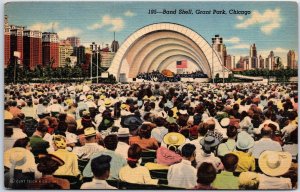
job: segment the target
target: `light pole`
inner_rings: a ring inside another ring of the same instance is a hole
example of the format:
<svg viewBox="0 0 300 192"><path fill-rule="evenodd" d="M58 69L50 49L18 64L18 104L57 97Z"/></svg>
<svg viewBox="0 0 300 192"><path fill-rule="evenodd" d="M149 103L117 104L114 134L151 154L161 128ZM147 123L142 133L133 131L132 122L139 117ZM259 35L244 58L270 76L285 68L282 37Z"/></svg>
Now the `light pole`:
<svg viewBox="0 0 300 192"><path fill-rule="evenodd" d="M213 60L214 52L214 48L213 47L215 42L215 38L212 38L212 75L213 85L214 83L214 65Z"/></svg>
<svg viewBox="0 0 300 192"><path fill-rule="evenodd" d="M224 59L223 57L222 59L223 67L222 65L223 73L223 86L225 82L224 78L225 72L225 70L224 72L225 68L224 62L225 64Z"/></svg>
<svg viewBox="0 0 300 192"><path fill-rule="evenodd" d="M92 84L92 79L93 77L92 72L93 62L93 58L94 50L95 42L92 42L91 46L90 44L91 53L91 57L90 70L90 74L91 82Z"/></svg>
<svg viewBox="0 0 300 192"><path fill-rule="evenodd" d="M97 60L97 83L98 85L98 80L99 76L98 78L99 74L98 76L99 70L99 68L98 57L100 45L98 48L96 44L96 48Z"/></svg>

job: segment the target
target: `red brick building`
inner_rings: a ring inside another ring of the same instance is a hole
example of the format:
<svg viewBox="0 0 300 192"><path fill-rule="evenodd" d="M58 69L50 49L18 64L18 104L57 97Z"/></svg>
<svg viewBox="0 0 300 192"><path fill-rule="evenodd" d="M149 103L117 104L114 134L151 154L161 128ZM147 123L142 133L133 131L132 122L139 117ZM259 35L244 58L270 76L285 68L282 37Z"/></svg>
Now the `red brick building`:
<svg viewBox="0 0 300 192"><path fill-rule="evenodd" d="M16 51L20 52L20 56L18 64L23 65L23 55L24 57L23 48L23 35L24 27L20 26L16 26L12 25L11 27L10 25L10 58L13 59L12 61L14 61L14 55L14 51Z"/></svg>
<svg viewBox="0 0 300 192"><path fill-rule="evenodd" d="M4 29L5 27L4 38L4 66L5 68L9 65L10 61L10 27L8 23L8 18L9 17L5 16L5 24Z"/></svg>
<svg viewBox="0 0 300 192"><path fill-rule="evenodd" d="M51 67L54 69L59 67L59 41L57 33L45 32L43 33L42 34L42 61L44 66L51 64Z"/></svg>
<svg viewBox="0 0 300 192"><path fill-rule="evenodd" d="M23 45L24 51L24 66L27 66L30 70L34 70L35 69L37 65L42 65L42 33L38 31L26 30L23 34L23 39L24 47Z"/></svg>

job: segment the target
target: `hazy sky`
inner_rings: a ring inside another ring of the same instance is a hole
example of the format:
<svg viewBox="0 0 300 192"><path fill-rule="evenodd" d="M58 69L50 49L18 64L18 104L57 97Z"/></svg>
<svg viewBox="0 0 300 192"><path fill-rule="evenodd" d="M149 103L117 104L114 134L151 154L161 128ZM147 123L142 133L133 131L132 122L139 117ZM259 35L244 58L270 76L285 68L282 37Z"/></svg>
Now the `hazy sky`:
<svg viewBox="0 0 300 192"><path fill-rule="evenodd" d="M227 52L238 57L241 55L249 55L249 45L255 43L259 54L267 56L271 49L275 54L281 56L284 63L286 63L286 55L289 49L294 49L298 53L298 35L297 26L298 22L297 7L296 3L286 2L176 2L68 2L12 2L5 5L5 14L8 15L10 24L19 25L24 25L31 29L41 30L43 32L52 30L52 26L61 39L74 35L80 37L82 44L87 46L94 41L101 44L111 43L113 39L113 31L116 31L116 38L120 44L132 33L142 27L153 23L164 22L169 22L181 24L190 28L199 34L211 43L211 38L216 34L222 36L227 47ZM148 15L149 9L156 9L161 12L163 9L172 10L177 9L177 15L166 15L162 14ZM194 14L196 9L205 11L214 10L225 10L227 15L207 14ZM227 13L230 9L251 11L250 15L237 15ZM178 14L179 9L193 9L194 15L182 15Z"/></svg>

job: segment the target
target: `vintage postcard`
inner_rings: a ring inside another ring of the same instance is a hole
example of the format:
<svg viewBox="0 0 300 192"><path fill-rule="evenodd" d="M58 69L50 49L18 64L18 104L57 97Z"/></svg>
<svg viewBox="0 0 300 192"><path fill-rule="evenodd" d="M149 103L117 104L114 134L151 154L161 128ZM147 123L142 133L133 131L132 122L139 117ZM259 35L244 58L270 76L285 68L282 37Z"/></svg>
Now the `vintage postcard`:
<svg viewBox="0 0 300 192"><path fill-rule="evenodd" d="M3 24L4 34L3 66L4 70L4 162L4 188L9 189L139 189L177 190L194 189L228 190L297 189L298 165L298 68L299 56L298 5L296 1L255 2L237 1L193 1L189 2L179 1L95 1L25 2L11 1L4 4Z"/></svg>

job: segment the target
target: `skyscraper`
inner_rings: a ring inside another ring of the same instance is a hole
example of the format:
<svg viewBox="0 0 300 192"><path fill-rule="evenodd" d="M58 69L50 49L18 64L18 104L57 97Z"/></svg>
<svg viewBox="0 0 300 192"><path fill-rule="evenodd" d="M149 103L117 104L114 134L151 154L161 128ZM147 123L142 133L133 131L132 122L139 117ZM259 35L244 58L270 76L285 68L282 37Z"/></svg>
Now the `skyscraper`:
<svg viewBox="0 0 300 192"><path fill-rule="evenodd" d="M14 51L16 51L20 52L20 57L18 63L22 65L23 65L23 55L24 57L23 48L23 32L25 27L21 26L10 25L10 57L11 59L14 58Z"/></svg>
<svg viewBox="0 0 300 192"><path fill-rule="evenodd" d="M74 47L73 50L73 56L76 56L77 58L77 64L80 65L84 64L85 62L86 57L85 54L85 48L84 46L80 46L78 47Z"/></svg>
<svg viewBox="0 0 300 192"><path fill-rule="evenodd" d="M71 56L73 52L73 48L70 43L69 41L61 41L59 47L59 67L63 67L67 65L65 64L70 64L70 56Z"/></svg>
<svg viewBox="0 0 300 192"><path fill-rule="evenodd" d="M51 65L52 68L56 68L59 67L59 42L57 33L51 32L45 32L43 33L42 34L42 44L43 60L43 64L44 66Z"/></svg>
<svg viewBox="0 0 300 192"><path fill-rule="evenodd" d="M247 69L253 69L258 68L258 63L257 52L255 44L254 44L250 46L250 56L249 60L250 64L249 62L249 68Z"/></svg>
<svg viewBox="0 0 300 192"><path fill-rule="evenodd" d="M233 68L232 61L232 56L231 55L227 55L226 58L226 63L225 61L226 65L225 64L226 68L231 69Z"/></svg>
<svg viewBox="0 0 300 192"><path fill-rule="evenodd" d="M111 48L112 52L116 53L117 52L119 48L119 44L118 41L115 40L115 32L114 34L114 39L111 45Z"/></svg>
<svg viewBox="0 0 300 192"><path fill-rule="evenodd" d="M265 67L266 68L270 70L274 70L275 68L275 59L274 52L272 51L270 51L270 53L268 57L266 58Z"/></svg>
<svg viewBox="0 0 300 192"><path fill-rule="evenodd" d="M42 65L42 33L39 31L25 30L23 34L23 40L24 46L23 44L24 60L24 66L28 67L30 70L34 70L35 69L37 65Z"/></svg>
<svg viewBox="0 0 300 192"><path fill-rule="evenodd" d="M214 35L216 36L212 38L213 45L212 45L214 50L218 53L222 61L223 65L225 65L226 56L227 52L226 51L226 47L223 43L223 38L218 35ZM225 58L224 56L225 53Z"/></svg>
<svg viewBox="0 0 300 192"><path fill-rule="evenodd" d="M293 69L297 69L297 67L295 57L295 51L293 50L289 50L289 52L287 54L287 67Z"/></svg>
<svg viewBox="0 0 300 192"><path fill-rule="evenodd" d="M10 45L10 27L8 23L8 17L9 16L5 15L4 28L5 32L4 30L4 66L5 68L9 65L11 56Z"/></svg>
<svg viewBox="0 0 300 192"><path fill-rule="evenodd" d="M73 36L71 37L67 37L67 39L65 40L69 41L72 47L79 47L80 45L80 38L78 37Z"/></svg>
<svg viewBox="0 0 300 192"><path fill-rule="evenodd" d="M265 67L265 60L264 59L260 54L259 59L259 67L260 69L264 69Z"/></svg>

